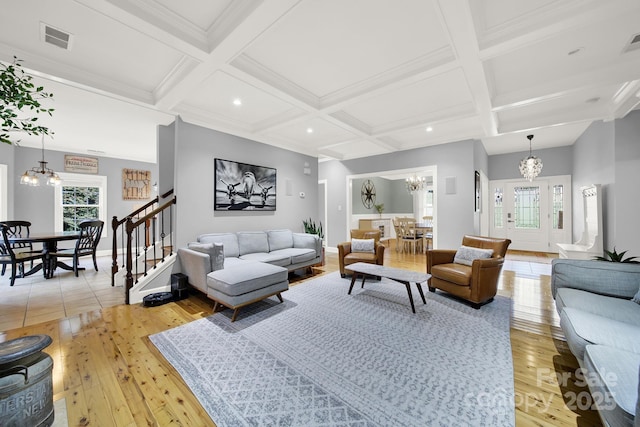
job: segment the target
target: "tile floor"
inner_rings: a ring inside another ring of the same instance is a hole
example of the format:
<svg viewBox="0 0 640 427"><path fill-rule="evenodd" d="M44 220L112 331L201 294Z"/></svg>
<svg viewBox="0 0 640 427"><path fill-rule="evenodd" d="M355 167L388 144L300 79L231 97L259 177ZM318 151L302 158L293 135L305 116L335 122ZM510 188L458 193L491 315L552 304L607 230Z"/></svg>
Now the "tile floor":
<svg viewBox="0 0 640 427"><path fill-rule="evenodd" d="M79 272L79 277L75 277L73 271L56 270L54 278L44 279L41 272L25 278L17 278L13 287L9 287L10 279L10 266L4 276L0 276L0 331L3 331L66 317L124 303L124 287L112 287L110 274L111 268L111 257L98 257L98 264L99 272L94 270L92 261L89 257L80 259L80 265L87 269Z"/></svg>

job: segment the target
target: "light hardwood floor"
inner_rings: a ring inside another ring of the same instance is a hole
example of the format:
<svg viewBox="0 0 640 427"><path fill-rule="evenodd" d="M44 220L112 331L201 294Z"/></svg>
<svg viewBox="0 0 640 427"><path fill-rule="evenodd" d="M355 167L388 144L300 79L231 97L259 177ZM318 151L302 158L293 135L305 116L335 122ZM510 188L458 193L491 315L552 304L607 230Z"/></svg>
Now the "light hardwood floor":
<svg viewBox="0 0 640 427"><path fill-rule="evenodd" d="M88 268L76 279L71 272L57 270L54 279L45 280L40 276L18 279L14 287L9 287L8 273L0 279L0 339L10 339L31 334L49 334L54 343L46 349L53 359L54 401L65 399L69 426L210 426L214 424L179 376L149 341L149 335L210 315L214 303L195 291L188 299L152 308L124 304L123 288L110 286L110 260L102 257L99 261L100 272L94 272L89 258L80 262ZM501 277L499 294L512 298L511 340L514 363L516 426L600 426L601 422L596 412L584 408L586 387L576 386L577 361L570 353L558 324L559 320L550 292L550 264L553 254L521 253L509 251ZM425 255L401 254L390 248L385 253L385 265L425 272ZM292 285L338 270L337 255L328 253L326 266L314 270L314 275L297 275L291 278Z"/></svg>

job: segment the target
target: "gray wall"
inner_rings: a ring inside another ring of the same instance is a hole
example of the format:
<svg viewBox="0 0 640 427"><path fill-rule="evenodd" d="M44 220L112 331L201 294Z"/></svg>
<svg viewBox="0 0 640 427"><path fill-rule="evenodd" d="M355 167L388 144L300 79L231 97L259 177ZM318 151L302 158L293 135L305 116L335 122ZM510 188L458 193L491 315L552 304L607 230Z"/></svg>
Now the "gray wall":
<svg viewBox="0 0 640 427"><path fill-rule="evenodd" d="M572 178L573 210L572 214L573 220L573 242L577 241L582 236L583 230L584 213L582 196L580 191L581 187L593 184L601 184L602 188L603 222L603 242L605 249L613 248L615 231L615 150L615 123L598 121L589 126L585 132L577 139L573 146L573 169Z"/></svg>
<svg viewBox="0 0 640 427"><path fill-rule="evenodd" d="M174 188L175 170L176 147L175 146L175 122L167 126L162 125L158 126L158 139L157 148L158 170L159 174L158 179L158 194L162 195Z"/></svg>
<svg viewBox="0 0 640 427"><path fill-rule="evenodd" d="M458 142L351 160L323 162L319 164L319 177L328 181L328 216L329 240L328 245L334 247L339 243L347 240L348 233L346 212L347 200L346 176L351 175L380 172L437 165L437 186L434 190L437 194L438 246L445 248L455 248L460 245L462 234L475 233L474 218L474 172L475 162L474 141L468 140ZM446 177L456 181L456 194L446 194Z"/></svg>
<svg viewBox="0 0 640 427"><path fill-rule="evenodd" d="M543 163L543 168L540 177L548 176L571 175L573 166L573 151L572 146L567 146L555 148L536 150L534 145L533 155L540 157ZM488 176L490 180L509 179L521 179L522 176L519 171L519 161L529 156L528 150L524 152L488 156Z"/></svg>
<svg viewBox="0 0 640 427"><path fill-rule="evenodd" d="M199 235L204 233L287 228L297 232L303 231L302 220L310 218L317 222L320 218L318 207L318 178L317 161L315 157L308 156L194 125L178 119L176 123L176 153L175 186L177 201L177 247L184 246ZM268 167L277 168L276 198L276 211L214 211L214 157ZM311 174L306 176L303 172L305 161L310 164ZM291 186L291 195L286 194L287 181ZM299 196L300 192L306 193L304 199Z"/></svg>
<svg viewBox="0 0 640 427"><path fill-rule="evenodd" d="M16 181L15 177L16 173L14 168L15 158L15 146L4 143L0 143L0 163L7 165L8 169L7 174L7 219L12 219L14 216L14 188ZM19 183L19 176L17 181Z"/></svg>
<svg viewBox="0 0 640 427"><path fill-rule="evenodd" d="M54 189L49 186L32 187L19 184L20 175L26 170L36 166L42 155L40 149L17 147L15 152L14 187L14 215L11 219L27 220L32 223L31 232L46 232L54 230ZM112 243L111 220L113 216L123 217L151 199L131 201L122 199L122 169L126 168L146 170L151 170L153 183L157 180L157 164L104 157L99 157L99 168L98 175L107 176L107 214L105 227L107 227L107 238L100 241L98 250L110 250ZM48 167L58 172L64 172L64 152L45 150L45 158L48 163Z"/></svg>
<svg viewBox="0 0 640 427"><path fill-rule="evenodd" d="M640 180L640 111L634 111L621 120L615 120L615 191L613 195L614 199L615 211L608 214L615 217L615 239L610 239L608 248L613 249L614 244L619 251L624 250L629 250L628 255L640 256L640 226L638 222L640 207L640 191L638 187Z"/></svg>
<svg viewBox="0 0 640 427"><path fill-rule="evenodd" d="M361 193L361 188L363 183L366 179L370 179L376 187L376 199L375 204L379 204L384 203L384 214L389 214L400 213L405 214L413 211L413 197L407 192L404 180L392 180L376 177L370 178L360 178L352 180L352 214L356 215L363 214L369 214L377 216L379 214L374 207L367 209L362 202Z"/></svg>

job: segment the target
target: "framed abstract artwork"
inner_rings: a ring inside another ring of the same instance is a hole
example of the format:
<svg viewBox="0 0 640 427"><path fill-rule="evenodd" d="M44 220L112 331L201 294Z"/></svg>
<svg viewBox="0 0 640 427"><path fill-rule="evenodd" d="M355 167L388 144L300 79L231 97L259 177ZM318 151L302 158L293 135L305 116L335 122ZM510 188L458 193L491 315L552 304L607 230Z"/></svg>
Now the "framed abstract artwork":
<svg viewBox="0 0 640 427"><path fill-rule="evenodd" d="M254 165L216 158L214 162L215 177L214 190L214 210L221 211L239 210L244 211L276 211L276 176L277 172L275 168Z"/></svg>

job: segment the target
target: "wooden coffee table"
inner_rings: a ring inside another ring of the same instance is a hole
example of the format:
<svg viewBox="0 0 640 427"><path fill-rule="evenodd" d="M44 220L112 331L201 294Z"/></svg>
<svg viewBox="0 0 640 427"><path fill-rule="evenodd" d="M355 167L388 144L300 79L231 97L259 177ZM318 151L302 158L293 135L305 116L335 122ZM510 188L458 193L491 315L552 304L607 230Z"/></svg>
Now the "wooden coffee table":
<svg viewBox="0 0 640 427"><path fill-rule="evenodd" d="M418 272L368 263L358 262L345 267L353 272L352 278L348 294L350 295L357 277L362 275L362 283L361 287L363 287L367 276L380 277L384 277L400 283L404 284L407 290L413 313L415 313L415 308L410 283L415 282L424 304L426 304L424 293L421 284L431 278L430 274Z"/></svg>

